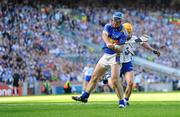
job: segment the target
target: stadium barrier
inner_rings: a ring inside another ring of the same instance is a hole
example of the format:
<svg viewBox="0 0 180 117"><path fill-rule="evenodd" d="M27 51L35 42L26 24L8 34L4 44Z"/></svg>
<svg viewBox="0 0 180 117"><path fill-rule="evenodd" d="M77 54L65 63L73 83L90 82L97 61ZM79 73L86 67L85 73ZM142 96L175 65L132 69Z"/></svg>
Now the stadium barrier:
<svg viewBox="0 0 180 117"><path fill-rule="evenodd" d="M144 85L146 86L143 88L145 88L145 92L152 91L159 91L166 92L174 90L173 89L173 84L171 83L149 83Z"/></svg>
<svg viewBox="0 0 180 117"><path fill-rule="evenodd" d="M22 89L22 94L23 96L27 96L28 94L28 87L27 82L23 82L22 86L23 84Z"/></svg>
<svg viewBox="0 0 180 117"><path fill-rule="evenodd" d="M0 83L0 96L13 96L14 94L13 89L14 88L3 83ZM18 96L22 96L22 87L18 87L18 93L17 91L18 95Z"/></svg>
<svg viewBox="0 0 180 117"><path fill-rule="evenodd" d="M52 86L52 94L64 94L65 92L63 86ZM81 93L82 91L82 85L72 85L72 91L71 89L72 93Z"/></svg>
<svg viewBox="0 0 180 117"><path fill-rule="evenodd" d="M40 95L41 93L41 83L39 82L35 82L35 86L34 91L35 89L35 95Z"/></svg>
<svg viewBox="0 0 180 117"><path fill-rule="evenodd" d="M171 75L176 77L180 77L180 70L174 68L168 67L164 65L162 65L152 62L149 61L136 56L134 57L133 58L134 64L140 65L140 66L151 69L151 70L166 74Z"/></svg>

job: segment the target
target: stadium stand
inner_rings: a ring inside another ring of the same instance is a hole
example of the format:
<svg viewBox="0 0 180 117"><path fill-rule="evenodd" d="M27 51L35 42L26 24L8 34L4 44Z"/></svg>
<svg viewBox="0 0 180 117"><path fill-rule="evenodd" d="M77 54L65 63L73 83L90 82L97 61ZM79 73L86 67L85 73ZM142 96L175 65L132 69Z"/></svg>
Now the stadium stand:
<svg viewBox="0 0 180 117"><path fill-rule="evenodd" d="M138 36L144 33L146 33L151 36L150 42L152 46L160 50L162 56L158 58L151 53L147 52L143 49L137 48L135 51L137 56L159 64L161 64L178 69L180 69L180 38L179 40L180 34L180 16L177 5L175 3L180 3L176 1L167 0L163 2L159 0L154 7L152 1L142 3L137 0L136 4L134 5L124 0L122 0L122 4L116 5L117 0L112 1L108 0L101 0L92 4L91 0L88 0L86 4L80 0L76 0L73 2L69 0L63 1L59 1L53 0L49 5L47 0L30 2L29 0L19 1L1 0L0 9L0 81L8 85L13 85L13 75L15 71L18 71L20 75L20 81L28 83L28 88L31 89L35 87L33 82L44 82L51 81L52 85L62 85L68 80L72 81L74 84L78 84L82 81L81 74L83 67L87 60L82 58L82 56L87 57L89 60L98 61L93 59L100 54L101 31L105 23L109 21L111 13L118 9L125 14L125 19L134 24L134 34ZM160 75L156 73L147 72L143 69L139 71L135 71L138 73L143 72L147 78L149 82L171 82L176 84L180 81L172 78L173 76ZM123 7L123 3L128 5L130 7ZM172 8L174 9L166 9L166 7ZM109 5L105 6L106 1ZM73 56L77 59L72 60Z"/></svg>

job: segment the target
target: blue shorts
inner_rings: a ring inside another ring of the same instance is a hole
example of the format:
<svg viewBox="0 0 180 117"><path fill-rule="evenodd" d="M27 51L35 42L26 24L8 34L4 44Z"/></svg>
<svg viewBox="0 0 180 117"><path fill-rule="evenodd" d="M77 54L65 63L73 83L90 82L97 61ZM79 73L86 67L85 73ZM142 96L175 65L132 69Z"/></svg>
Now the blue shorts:
<svg viewBox="0 0 180 117"><path fill-rule="evenodd" d="M120 71L120 77L122 77L122 75L123 75L127 72L133 71L133 66L131 62L126 62L128 63L122 63L122 67Z"/></svg>
<svg viewBox="0 0 180 117"><path fill-rule="evenodd" d="M85 76L84 80L87 82L89 82L91 78L91 76Z"/></svg>

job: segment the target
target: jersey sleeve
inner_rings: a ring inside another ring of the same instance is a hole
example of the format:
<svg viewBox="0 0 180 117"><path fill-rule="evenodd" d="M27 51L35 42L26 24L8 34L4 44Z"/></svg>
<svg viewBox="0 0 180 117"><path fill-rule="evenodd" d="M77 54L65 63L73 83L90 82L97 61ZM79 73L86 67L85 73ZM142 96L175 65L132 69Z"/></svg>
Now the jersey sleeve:
<svg viewBox="0 0 180 117"><path fill-rule="evenodd" d="M127 41L128 35L127 36L124 32L119 40L119 44L125 43Z"/></svg>
<svg viewBox="0 0 180 117"><path fill-rule="evenodd" d="M110 32L110 25L108 24L107 23L104 27L103 32L107 33L109 36Z"/></svg>
<svg viewBox="0 0 180 117"><path fill-rule="evenodd" d="M134 40L138 39L138 37L134 35L132 36L132 40ZM138 43L141 45L144 43L142 42Z"/></svg>

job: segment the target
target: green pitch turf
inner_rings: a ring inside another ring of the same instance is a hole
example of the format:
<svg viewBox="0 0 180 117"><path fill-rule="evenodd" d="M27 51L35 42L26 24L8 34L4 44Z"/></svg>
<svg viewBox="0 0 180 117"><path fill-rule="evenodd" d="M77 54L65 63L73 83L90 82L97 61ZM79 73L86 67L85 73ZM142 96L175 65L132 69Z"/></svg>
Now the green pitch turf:
<svg viewBox="0 0 180 117"><path fill-rule="evenodd" d="M117 99L115 95L116 94L95 94L91 95L89 102L85 104L71 100L71 95L44 96L36 96L14 97L0 97L0 117L180 117L180 92L175 92L177 93L136 93L132 94L131 100L130 102L130 106L123 109L118 109Z"/></svg>

